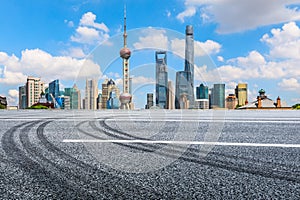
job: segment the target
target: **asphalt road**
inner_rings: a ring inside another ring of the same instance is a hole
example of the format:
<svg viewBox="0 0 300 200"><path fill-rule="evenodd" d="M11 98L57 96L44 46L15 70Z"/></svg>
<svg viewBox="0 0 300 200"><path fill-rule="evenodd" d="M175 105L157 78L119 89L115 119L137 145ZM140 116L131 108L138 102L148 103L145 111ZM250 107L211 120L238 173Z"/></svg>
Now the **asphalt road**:
<svg viewBox="0 0 300 200"><path fill-rule="evenodd" d="M0 111L0 199L7 199L300 199L300 147L300 111L133 111L129 112L115 111L29 111ZM280 147L268 144L291 144L296 146Z"/></svg>

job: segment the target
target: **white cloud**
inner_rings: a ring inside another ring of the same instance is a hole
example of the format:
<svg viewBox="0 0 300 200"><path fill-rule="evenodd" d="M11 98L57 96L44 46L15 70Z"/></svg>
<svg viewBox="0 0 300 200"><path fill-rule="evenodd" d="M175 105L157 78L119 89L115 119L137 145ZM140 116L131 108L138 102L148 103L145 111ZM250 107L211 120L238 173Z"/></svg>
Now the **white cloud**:
<svg viewBox="0 0 300 200"><path fill-rule="evenodd" d="M300 29L296 24L295 22L291 22L286 24L280 29L272 29L271 32L271 37L269 34L265 34L260 40L266 43L270 46L270 56L277 58L290 58L299 59L300 57Z"/></svg>
<svg viewBox="0 0 300 200"><path fill-rule="evenodd" d="M194 55L195 57L199 57L207 55L215 54L219 52L221 48L221 46L220 44L216 42L211 40L208 40L204 42L194 41ZM176 39L178 38L171 40L171 50L176 54L184 58L185 54L185 39Z"/></svg>
<svg viewBox="0 0 300 200"><path fill-rule="evenodd" d="M289 5L295 5L300 2L299 0L288 0L284 1L264 0L265 1L257 0L246 1L236 0L210 0L212 1L204 0L185 0L185 10L177 15L177 17L182 23L186 17L192 17L196 15L197 11L200 12L200 16L205 16L205 21L211 21L216 23L219 25L218 30L219 33L227 33L238 32L242 31L256 28L262 26L287 22L296 20L300 20L300 11L295 8L289 7Z"/></svg>
<svg viewBox="0 0 300 200"><path fill-rule="evenodd" d="M12 89L8 91L9 96L13 98L18 98L19 92L18 90Z"/></svg>
<svg viewBox="0 0 300 200"><path fill-rule="evenodd" d="M217 59L219 62L224 62L224 58L222 56L218 56Z"/></svg>
<svg viewBox="0 0 300 200"><path fill-rule="evenodd" d="M90 60L86 59L76 59L69 56L53 56L46 52L39 49L35 49L31 50L25 49L27 50L22 51L20 59L13 55L9 57L6 53L0 52L0 65L5 66L3 74L0 79L0 83L8 84L10 85L25 84L27 76L34 76L41 77L45 80L49 81L55 78L65 80L72 80L83 77L98 77L102 75L99 65Z"/></svg>
<svg viewBox="0 0 300 200"><path fill-rule="evenodd" d="M166 11L167 17L170 17L171 16L171 12L168 10Z"/></svg>
<svg viewBox="0 0 300 200"><path fill-rule="evenodd" d="M65 22L68 26L69 27L74 27L74 22L72 21L64 20L64 24Z"/></svg>
<svg viewBox="0 0 300 200"><path fill-rule="evenodd" d="M278 86L286 90L290 90L292 91L299 90L300 88L300 84L297 79L293 78L286 79L284 78L279 84L278 82Z"/></svg>
<svg viewBox="0 0 300 200"><path fill-rule="evenodd" d="M104 31L106 33L110 32L109 31L108 27L102 22L103 23L99 23L95 22L96 19L96 15L91 12L88 12L84 14L80 20L80 25L83 26L88 26Z"/></svg>
<svg viewBox="0 0 300 200"><path fill-rule="evenodd" d="M109 35L105 33L99 31L93 28L79 26L76 30L76 34L71 36L71 41L85 44L89 44L92 45L92 44L96 45L108 39L109 37Z"/></svg>
<svg viewBox="0 0 300 200"><path fill-rule="evenodd" d="M168 37L165 35L166 31L164 30L158 30L151 28L146 29L148 30L143 31L144 35L139 37L139 42L137 42L133 44L134 48L139 49L156 49L167 50L168 48Z"/></svg>
<svg viewBox="0 0 300 200"><path fill-rule="evenodd" d="M102 42L103 42L109 38L109 33L108 35L109 30L107 26L103 23L99 23L95 22L97 16L90 12L86 12L81 18L79 27L77 27L75 34L70 37L71 41L79 43L92 45L96 45Z"/></svg>
<svg viewBox="0 0 300 200"><path fill-rule="evenodd" d="M139 84L140 87L141 85L142 84L154 84L155 82L155 80L153 78L149 77L140 76L136 76L132 78L132 83L135 84Z"/></svg>
<svg viewBox="0 0 300 200"><path fill-rule="evenodd" d="M185 18L187 17L191 17L195 15L196 13L196 8L192 6L187 7L183 12L182 12L177 15L177 19L181 21L183 23Z"/></svg>
<svg viewBox="0 0 300 200"><path fill-rule="evenodd" d="M8 95L7 100L8 105L17 105L19 94L18 90L12 89L8 91Z"/></svg>
<svg viewBox="0 0 300 200"><path fill-rule="evenodd" d="M63 53L74 58L83 58L87 56L82 49L83 48L73 47L71 48L66 52Z"/></svg>
<svg viewBox="0 0 300 200"><path fill-rule="evenodd" d="M2 84L13 85L22 84L26 81L27 77L28 76L25 76L22 72L18 72L10 71L6 66L3 70L2 76L0 78L0 83Z"/></svg>

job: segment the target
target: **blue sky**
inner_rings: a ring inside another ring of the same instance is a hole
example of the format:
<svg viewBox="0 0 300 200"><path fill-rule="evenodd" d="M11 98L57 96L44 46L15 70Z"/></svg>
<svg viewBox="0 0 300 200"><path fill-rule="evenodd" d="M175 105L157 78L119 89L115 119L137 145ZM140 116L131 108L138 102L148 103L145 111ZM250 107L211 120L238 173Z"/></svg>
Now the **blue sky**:
<svg viewBox="0 0 300 200"><path fill-rule="evenodd" d="M174 75L176 71L183 70L184 33L186 24L194 25L195 51L195 86L203 82L210 86L214 83L222 82L226 84L227 93L232 93L236 84L240 82L248 82L249 92L249 101L254 100L260 87L265 89L269 97L273 99L279 96L290 105L300 102L300 10L300 1L296 0L279 1L267 0L263 1L259 0L244 1L236 0L170 0L166 1L150 0L137 1L133 0L120 1L116 0L91 0L81 1L73 0L57 1L24 0L22 1L13 0L0 2L0 95L8 97L9 105L18 105L18 87L26 82L27 75L41 77L46 84L55 79L60 79L62 87L71 87L75 81L82 90L82 96L84 96L84 86L82 80L88 77L95 77L99 79L99 90L102 82L105 78L113 78L121 89L121 76L122 62L117 53L122 46L123 14L124 3L126 3L127 11L128 45L133 51L130 61L131 74L133 78L133 87L136 107L143 107L146 102L146 93L154 91L154 52L158 49L168 50L169 79L175 82Z"/></svg>

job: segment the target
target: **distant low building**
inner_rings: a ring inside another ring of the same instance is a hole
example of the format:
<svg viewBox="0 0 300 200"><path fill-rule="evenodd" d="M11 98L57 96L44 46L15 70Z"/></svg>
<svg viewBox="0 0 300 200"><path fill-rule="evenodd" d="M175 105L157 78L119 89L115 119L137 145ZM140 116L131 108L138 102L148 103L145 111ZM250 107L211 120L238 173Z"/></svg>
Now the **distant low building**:
<svg viewBox="0 0 300 200"><path fill-rule="evenodd" d="M6 97L4 97L0 96L0 109L6 109L7 107L7 101Z"/></svg>
<svg viewBox="0 0 300 200"><path fill-rule="evenodd" d="M237 107L238 103L238 98L235 98L237 97L233 94L230 94L226 97L225 102L225 107L228 109L235 109Z"/></svg>
<svg viewBox="0 0 300 200"><path fill-rule="evenodd" d="M244 106L237 108L240 109L292 109L292 108L288 106L285 102L282 102L280 97L278 96L276 100L277 101L274 101L266 96L265 92L266 91L262 89L260 90L259 91L259 96L257 96L257 100Z"/></svg>

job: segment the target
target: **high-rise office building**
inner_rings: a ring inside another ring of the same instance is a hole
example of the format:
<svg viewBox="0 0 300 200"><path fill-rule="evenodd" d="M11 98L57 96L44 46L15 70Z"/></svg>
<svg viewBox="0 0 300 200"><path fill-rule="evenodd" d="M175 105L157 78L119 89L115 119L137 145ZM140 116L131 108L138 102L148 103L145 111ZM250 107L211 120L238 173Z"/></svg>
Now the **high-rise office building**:
<svg viewBox="0 0 300 200"><path fill-rule="evenodd" d="M69 98L69 103L70 101L69 105L70 103L69 109L80 109L81 107L80 102L81 104L81 96L80 91L76 85L75 83L74 86L71 88L65 88L64 93L65 98L67 95Z"/></svg>
<svg viewBox="0 0 300 200"><path fill-rule="evenodd" d="M209 99L208 92L208 87L201 83L198 88L197 86L196 89L196 99Z"/></svg>
<svg viewBox="0 0 300 200"><path fill-rule="evenodd" d="M147 104L145 105L145 109L150 109L153 105L154 104L153 99L153 93L147 93Z"/></svg>
<svg viewBox="0 0 300 200"><path fill-rule="evenodd" d="M201 83L198 88L197 86L196 89L196 96L195 107L199 109L209 109L209 94L208 87Z"/></svg>
<svg viewBox="0 0 300 200"><path fill-rule="evenodd" d="M168 81L168 85L167 96L167 109L170 109L171 110L175 108L175 97L174 88L172 82L173 81Z"/></svg>
<svg viewBox="0 0 300 200"><path fill-rule="evenodd" d="M177 109L181 109L183 108L179 105L184 105L184 106L188 105L188 108L194 108L194 100L195 102L194 95L194 43L193 28L191 25L187 25L186 28L185 52L185 64L184 71L180 71L176 73L176 87L175 104L175 108ZM185 103L181 101L186 101Z"/></svg>
<svg viewBox="0 0 300 200"><path fill-rule="evenodd" d="M236 96L238 100L238 104L239 106L243 106L247 104L248 102L247 98L248 100L247 84L245 83L239 83L236 87L235 92L235 96Z"/></svg>
<svg viewBox="0 0 300 200"><path fill-rule="evenodd" d="M167 107L167 102L168 96L167 98L168 88L168 81L167 62L167 55L166 51L156 51L155 55L156 63L156 106L161 107L159 108L166 109Z"/></svg>
<svg viewBox="0 0 300 200"><path fill-rule="evenodd" d="M191 75L191 72L183 71L178 71L180 72L176 72L176 82L175 107L177 109L187 109L186 106L187 105L191 106L188 98L190 90L190 87L188 79Z"/></svg>
<svg viewBox="0 0 300 200"><path fill-rule="evenodd" d="M20 86L19 89L19 109L25 109L27 107L27 103L26 90L26 86Z"/></svg>
<svg viewBox="0 0 300 200"><path fill-rule="evenodd" d="M187 77L189 85L188 88L188 94L187 99L188 97L190 107L193 107L194 103L194 43L193 26L189 25L186 26L186 31L185 50L185 67L184 71L189 72L190 72L190 76Z"/></svg>
<svg viewBox="0 0 300 200"><path fill-rule="evenodd" d="M212 97L212 107L215 108L225 108L225 84L214 84L213 86L212 95L211 93Z"/></svg>
<svg viewBox="0 0 300 200"><path fill-rule="evenodd" d="M27 105L26 107L30 107L34 104L38 102L40 97L41 93L44 92L44 84L41 80L40 78L30 77L30 75L27 79L26 85L26 89Z"/></svg>
<svg viewBox="0 0 300 200"><path fill-rule="evenodd" d="M63 106L62 103L58 103L61 102L57 99L60 97L59 84L59 80L55 80L49 83L48 91L48 94L46 96L47 100L53 102L54 102L55 109L56 108L61 108Z"/></svg>
<svg viewBox="0 0 300 200"><path fill-rule="evenodd" d="M86 80L85 98L85 102L84 100L85 105L85 109L90 110L95 110L97 109L97 105L98 89L98 84L96 80L94 79L89 79L91 80Z"/></svg>

